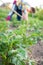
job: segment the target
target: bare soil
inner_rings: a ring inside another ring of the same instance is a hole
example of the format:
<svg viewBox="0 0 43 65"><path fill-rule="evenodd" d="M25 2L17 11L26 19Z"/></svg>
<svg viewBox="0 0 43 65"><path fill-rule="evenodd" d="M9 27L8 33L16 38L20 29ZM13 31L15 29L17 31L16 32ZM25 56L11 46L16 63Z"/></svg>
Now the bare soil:
<svg viewBox="0 0 43 65"><path fill-rule="evenodd" d="M43 65L43 41L38 41L38 43L30 47L30 48L32 52L32 58L35 59L35 60L37 64L35 65Z"/></svg>

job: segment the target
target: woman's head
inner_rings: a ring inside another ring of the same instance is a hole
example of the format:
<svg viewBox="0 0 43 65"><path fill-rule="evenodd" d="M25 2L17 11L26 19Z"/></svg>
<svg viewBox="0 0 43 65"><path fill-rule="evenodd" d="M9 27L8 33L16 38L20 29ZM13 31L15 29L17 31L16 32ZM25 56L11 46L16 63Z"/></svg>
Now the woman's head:
<svg viewBox="0 0 43 65"><path fill-rule="evenodd" d="M34 13L35 13L35 8L33 7L31 7L31 12Z"/></svg>

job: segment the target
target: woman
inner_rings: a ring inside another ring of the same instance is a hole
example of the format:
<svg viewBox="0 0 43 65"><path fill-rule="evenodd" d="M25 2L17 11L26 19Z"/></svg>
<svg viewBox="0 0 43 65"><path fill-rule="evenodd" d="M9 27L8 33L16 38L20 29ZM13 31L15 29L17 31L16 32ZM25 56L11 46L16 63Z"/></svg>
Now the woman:
<svg viewBox="0 0 43 65"><path fill-rule="evenodd" d="M22 4L20 2L22 1L18 0L20 1L14 0L12 8L14 10L19 14L22 16ZM14 13L12 10L8 15L6 19L8 21L10 21ZM18 14L17 16L17 20L19 20L20 22L21 18Z"/></svg>

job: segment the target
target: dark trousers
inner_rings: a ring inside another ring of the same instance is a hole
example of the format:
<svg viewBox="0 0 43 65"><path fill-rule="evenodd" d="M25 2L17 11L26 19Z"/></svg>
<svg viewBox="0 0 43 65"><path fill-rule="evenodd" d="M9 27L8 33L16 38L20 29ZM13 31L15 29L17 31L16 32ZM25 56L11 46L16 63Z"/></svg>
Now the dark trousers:
<svg viewBox="0 0 43 65"><path fill-rule="evenodd" d="M19 6L16 5L14 10L22 16L22 10L17 7ZM17 16L17 20L20 21L21 19L21 18L18 14ZM14 13L13 11L10 16L12 19L12 17Z"/></svg>

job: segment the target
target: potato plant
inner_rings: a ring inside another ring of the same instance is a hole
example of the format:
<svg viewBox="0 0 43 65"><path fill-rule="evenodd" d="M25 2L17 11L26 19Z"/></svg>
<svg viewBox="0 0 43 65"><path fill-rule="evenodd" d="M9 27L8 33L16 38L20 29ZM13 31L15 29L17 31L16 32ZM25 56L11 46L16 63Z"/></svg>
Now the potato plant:
<svg viewBox="0 0 43 65"><path fill-rule="evenodd" d="M29 65L29 61L30 59L28 57L27 50L26 49L27 47L26 44L27 46L26 42L27 44L26 38L27 40L26 36L24 39L24 37L20 35L16 35L12 32L7 32L5 33L0 33L0 56L2 57L2 61L3 65L11 65L9 64L14 65L20 65L18 64L22 65L26 65L26 61ZM28 45L29 45L29 44L28 43Z"/></svg>

